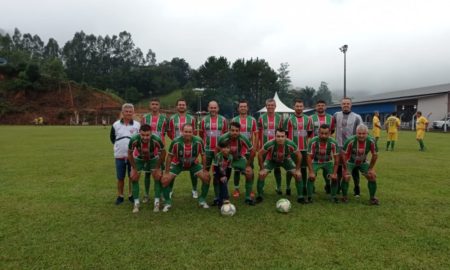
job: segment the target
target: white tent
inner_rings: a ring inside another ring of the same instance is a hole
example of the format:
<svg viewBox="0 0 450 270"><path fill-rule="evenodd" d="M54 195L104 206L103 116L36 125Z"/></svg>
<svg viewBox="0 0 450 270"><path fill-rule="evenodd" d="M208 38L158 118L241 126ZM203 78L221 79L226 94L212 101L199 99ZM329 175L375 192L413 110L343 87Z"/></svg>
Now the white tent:
<svg viewBox="0 0 450 270"><path fill-rule="evenodd" d="M285 105L279 98L279 97L276 91L273 99L274 99L276 103L276 107L275 112L286 113L294 113L294 110ZM258 113L262 113L267 112L267 110L265 106L263 108L258 111Z"/></svg>

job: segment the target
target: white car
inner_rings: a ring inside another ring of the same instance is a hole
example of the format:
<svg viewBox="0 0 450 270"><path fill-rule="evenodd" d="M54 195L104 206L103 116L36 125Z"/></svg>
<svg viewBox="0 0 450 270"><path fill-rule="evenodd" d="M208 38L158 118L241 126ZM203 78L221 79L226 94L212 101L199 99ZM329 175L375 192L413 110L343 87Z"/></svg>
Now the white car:
<svg viewBox="0 0 450 270"><path fill-rule="evenodd" d="M450 117L446 117L448 118L444 118L440 120L434 121L433 121L432 125L433 129L444 129L444 126L446 126L447 130L450 125Z"/></svg>

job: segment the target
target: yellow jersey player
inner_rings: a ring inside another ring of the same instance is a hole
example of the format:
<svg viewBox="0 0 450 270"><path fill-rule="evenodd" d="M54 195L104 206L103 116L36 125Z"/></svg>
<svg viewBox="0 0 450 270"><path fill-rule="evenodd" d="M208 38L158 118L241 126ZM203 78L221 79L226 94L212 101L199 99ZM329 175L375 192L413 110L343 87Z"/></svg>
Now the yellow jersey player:
<svg viewBox="0 0 450 270"><path fill-rule="evenodd" d="M425 147L423 142L424 136L428 126L428 120L423 116L421 111L417 111L416 116L416 139L418 142L420 147L419 151L424 151Z"/></svg>
<svg viewBox="0 0 450 270"><path fill-rule="evenodd" d="M391 151L394 151L395 143L397 141L398 137L398 127L399 129L401 123L399 118L397 117L397 113L393 112L386 120L385 124L386 130L388 134L386 149L386 151L388 151L390 145Z"/></svg>
<svg viewBox="0 0 450 270"><path fill-rule="evenodd" d="M381 129L382 129L379 117L379 112L377 111L374 112L373 123L373 137L375 138L375 142L377 143L380 137L381 133Z"/></svg>

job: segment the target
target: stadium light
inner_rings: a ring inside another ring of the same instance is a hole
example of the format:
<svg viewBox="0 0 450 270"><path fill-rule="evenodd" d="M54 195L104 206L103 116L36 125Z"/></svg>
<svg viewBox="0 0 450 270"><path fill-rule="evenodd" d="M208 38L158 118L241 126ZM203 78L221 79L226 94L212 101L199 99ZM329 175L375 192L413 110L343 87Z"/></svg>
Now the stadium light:
<svg viewBox="0 0 450 270"><path fill-rule="evenodd" d="M344 45L338 49L340 49L340 50L344 55L344 96L342 97L346 98L347 97L346 92L346 54L348 47L348 45Z"/></svg>
<svg viewBox="0 0 450 270"><path fill-rule="evenodd" d="M205 89L203 88L193 88L193 91L197 93L198 93L198 98L199 96L198 102L199 100L198 105L198 112L200 115L201 111L201 96Z"/></svg>

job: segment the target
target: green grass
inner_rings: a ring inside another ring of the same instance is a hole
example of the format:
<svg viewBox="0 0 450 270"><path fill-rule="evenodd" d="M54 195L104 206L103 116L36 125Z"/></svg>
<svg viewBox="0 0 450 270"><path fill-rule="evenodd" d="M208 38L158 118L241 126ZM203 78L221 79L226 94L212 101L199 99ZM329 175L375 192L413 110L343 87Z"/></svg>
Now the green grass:
<svg viewBox="0 0 450 270"><path fill-rule="evenodd" d="M166 95L162 96L159 97L161 106L163 108L167 108L171 107L171 108L175 107L175 104L178 99L182 97L182 89L173 91ZM138 107L143 108L148 108L150 99L146 99L141 101L137 104Z"/></svg>
<svg viewBox="0 0 450 270"><path fill-rule="evenodd" d="M362 186L362 197L359 201L352 198L348 204L331 204L323 194L323 181L317 181L317 197L313 205L298 205L292 195L293 209L287 216L275 212L275 202L279 197L275 195L273 175L268 177L266 187L267 198L262 204L254 207L244 205L242 199L233 201L238 209L236 216L229 218L221 217L216 209L199 209L190 195L190 183L186 171L175 182L174 207L169 213L152 213L150 204L143 206L139 214L131 214L132 206L127 202L119 206L114 205L116 183L109 130L101 127L0 126L0 180L2 194L0 198L0 269L57 269L66 268L115 269L120 268L143 269L332 269L450 269L450 237L450 151L449 134L427 133L426 138L427 152L419 152L412 132L402 131L395 152L384 152L384 140L380 142L380 157L377 166L379 207L367 206L367 185Z"/></svg>

